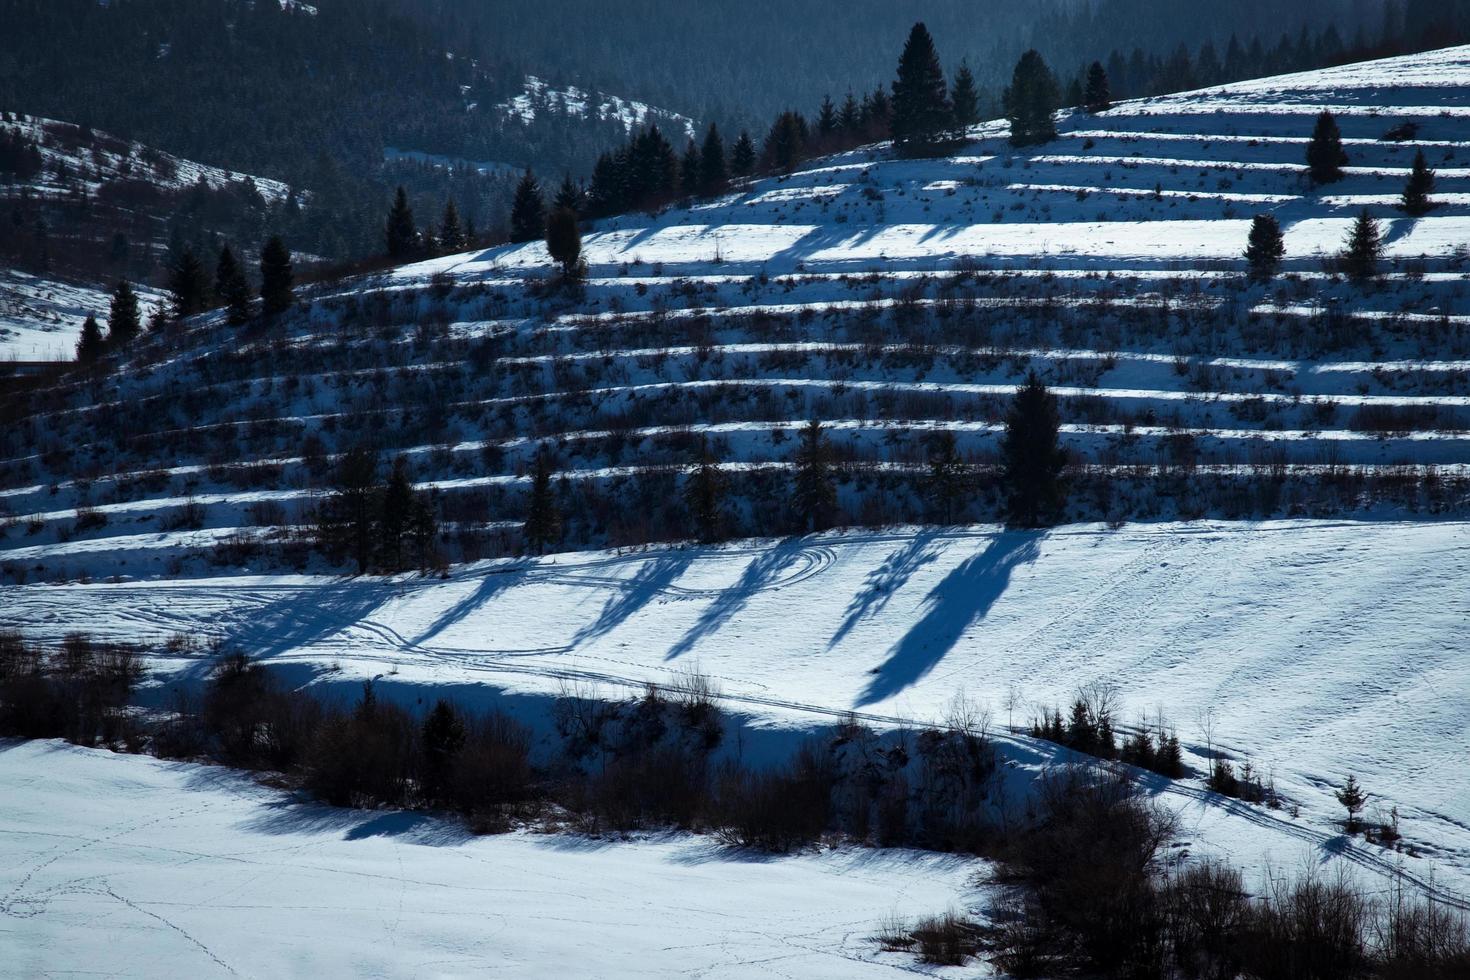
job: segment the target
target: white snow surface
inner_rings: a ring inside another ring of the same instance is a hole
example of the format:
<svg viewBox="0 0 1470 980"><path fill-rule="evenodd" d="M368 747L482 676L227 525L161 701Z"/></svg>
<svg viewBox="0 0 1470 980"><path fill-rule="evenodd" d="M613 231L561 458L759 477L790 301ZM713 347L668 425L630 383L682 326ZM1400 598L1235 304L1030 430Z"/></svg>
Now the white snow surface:
<svg viewBox="0 0 1470 980"><path fill-rule="evenodd" d="M65 281L40 277L12 269L0 269L0 359L24 361L68 360L74 357L76 343L86 316L96 316L105 327L111 300L110 293L97 288ZM145 322L153 309L165 302L163 294L148 287L134 286L140 300L140 316Z"/></svg>
<svg viewBox="0 0 1470 980"><path fill-rule="evenodd" d="M338 810L299 801L228 771L43 742L0 744L0 973L54 978L99 970L112 977L484 976L633 978L650 976L868 978L904 973L909 958L880 952L870 939L886 915L915 916L971 902L977 861L908 852L846 849L779 858L733 854L702 838L682 836L614 843L559 835L468 836L458 825L417 814Z"/></svg>
<svg viewBox="0 0 1470 980"><path fill-rule="evenodd" d="M1159 785L1162 798L1181 811L1192 851L1222 853L1251 872L1341 858L1378 875L1401 869L1455 902L1470 898L1470 780L1460 762L1470 729L1470 660L1465 635L1470 526L1463 523L1203 522L1114 528L1080 525L1031 534L984 527L856 532L715 547L570 554L468 565L446 578L353 579L283 576L9 587L0 601L0 624L52 641L75 629L151 644L158 684L200 675L201 660L161 653L162 641L176 633L224 641L333 684L377 676L415 696L444 689L469 702L555 694L570 682L615 698L693 667L717 682L729 706L758 726L799 733L855 710L879 727L940 721L958 692L990 708L996 728L1022 728L1039 709L1067 703L1080 684L1116 683L1127 724L1162 711L1181 736L1188 760L1203 771L1207 738L1236 761L1250 760L1302 814L1235 803L1205 791L1197 779ZM1370 811L1398 807L1407 845L1403 855L1343 837L1333 792L1351 772L1373 795ZM1002 735L1018 766L1044 766L1058 754L1022 735Z"/></svg>
<svg viewBox="0 0 1470 980"><path fill-rule="evenodd" d="M642 102L600 92L586 90L573 85L557 88L537 76L527 75L522 91L496 107L508 117L530 122L540 113L545 113L617 121L629 132L643 125L655 123L676 134L692 138L695 133L695 121L688 116Z"/></svg>

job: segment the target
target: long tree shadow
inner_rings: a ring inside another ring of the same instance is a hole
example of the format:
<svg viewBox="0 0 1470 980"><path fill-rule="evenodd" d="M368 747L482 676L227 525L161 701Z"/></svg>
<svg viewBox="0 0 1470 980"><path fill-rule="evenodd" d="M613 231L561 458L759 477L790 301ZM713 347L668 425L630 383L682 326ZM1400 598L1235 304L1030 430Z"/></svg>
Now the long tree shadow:
<svg viewBox="0 0 1470 980"><path fill-rule="evenodd" d="M479 584L471 594L455 603L446 610L420 634L408 641L410 646L418 646L432 639L448 628L464 620L498 594L521 582L525 571L531 563L526 561L518 561L511 564L497 567L484 574Z"/></svg>
<svg viewBox="0 0 1470 980"><path fill-rule="evenodd" d="M920 680L949 653L967 629L985 616L1008 587L1012 573L1018 565L1034 561L1039 553L1040 532L1006 532L999 535L979 554L967 559L951 571L925 598L925 613L890 650L887 659L872 671L874 676L856 703L860 707L884 701Z"/></svg>
<svg viewBox="0 0 1470 980"><path fill-rule="evenodd" d="M669 553L644 563L626 585L610 596L595 621L580 628L573 638L571 645L575 647L583 643L606 635L637 613L677 580L689 567L693 559L692 552L682 551Z"/></svg>
<svg viewBox="0 0 1470 980"><path fill-rule="evenodd" d="M933 543L937 535L933 530L927 530L918 534L902 547L889 555L879 567L868 573L862 590L857 593L849 603L842 622L829 641L828 648L835 647L860 621L879 615L892 596L919 568L936 560L940 549Z"/></svg>
<svg viewBox="0 0 1470 980"><path fill-rule="evenodd" d="M266 659L327 639L366 617L394 594L393 585L362 577L335 581L329 585L310 588L272 602L253 615L225 640L232 646L238 646L260 658Z"/></svg>
<svg viewBox="0 0 1470 980"><path fill-rule="evenodd" d="M752 596L768 587L784 568L797 558L803 550L802 539L792 538L778 545L751 561L735 584L720 594L703 612L697 621L670 649L665 659L673 660L688 652L702 639L718 630L747 604Z"/></svg>

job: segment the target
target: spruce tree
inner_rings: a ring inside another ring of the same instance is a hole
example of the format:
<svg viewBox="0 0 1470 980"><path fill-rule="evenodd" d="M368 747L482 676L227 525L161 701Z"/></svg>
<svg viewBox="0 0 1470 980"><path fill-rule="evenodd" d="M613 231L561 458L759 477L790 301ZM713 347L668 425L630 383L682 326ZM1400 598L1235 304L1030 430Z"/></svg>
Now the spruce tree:
<svg viewBox="0 0 1470 980"><path fill-rule="evenodd" d="M262 248L260 263L262 308L265 316L274 316L289 310L294 301L294 272L289 251L280 236L272 235Z"/></svg>
<svg viewBox="0 0 1470 980"><path fill-rule="evenodd" d="M1082 81L1079 76L1074 76L1068 83L1065 96L1063 100L1063 107L1073 109L1082 108L1085 100Z"/></svg>
<svg viewBox="0 0 1470 980"><path fill-rule="evenodd" d="M578 277L581 259L581 241L576 212L566 208L558 208L552 212L546 223L546 245L551 258L560 265L564 278L571 279Z"/></svg>
<svg viewBox="0 0 1470 980"><path fill-rule="evenodd" d="M142 330L138 299L127 280L120 280L113 292L110 306L108 342L115 347L129 344Z"/></svg>
<svg viewBox="0 0 1470 980"><path fill-rule="evenodd" d="M817 133L819 145L824 148L830 148L834 142L839 126L838 111L829 94L824 96L823 101L819 109L817 120Z"/></svg>
<svg viewBox="0 0 1470 980"><path fill-rule="evenodd" d="M404 187L399 186L385 226L385 234L387 255L396 261L403 261L413 256L418 249L418 234L413 213Z"/></svg>
<svg viewBox="0 0 1470 980"><path fill-rule="evenodd" d="M423 791L429 803L441 800L450 786L455 762L466 741L466 726L460 714L449 701L439 698L426 717L421 730L424 766Z"/></svg>
<svg viewBox="0 0 1470 980"><path fill-rule="evenodd" d="M1007 500L1008 517L1013 524L1023 527L1043 527L1059 518L1063 504L1062 474L1067 457L1059 442L1059 416L1057 400L1033 371L1016 393L1006 419L1006 427L1001 446L1002 478Z"/></svg>
<svg viewBox="0 0 1470 980"><path fill-rule="evenodd" d="M931 152L949 133L954 121L954 113L947 94L946 82L932 38L922 21L913 25L899 60L896 78L892 84L893 99L890 127L896 150L905 155L923 155Z"/></svg>
<svg viewBox="0 0 1470 980"><path fill-rule="evenodd" d="M699 193L701 181L700 172L700 156L698 147L692 137L687 140L686 149L682 157L680 165L680 181L682 194L686 197L694 197Z"/></svg>
<svg viewBox="0 0 1470 980"><path fill-rule="evenodd" d="M1084 94L1084 105L1087 112L1098 113L1111 108L1112 101L1111 88L1108 75L1103 65L1095 60L1088 69Z"/></svg>
<svg viewBox="0 0 1470 980"><path fill-rule="evenodd" d="M366 574L370 569L374 550L376 523L378 515L377 456L370 448L359 446L350 449L339 458L333 472L333 492L324 507L322 537L334 552L346 551L356 564L358 574Z"/></svg>
<svg viewBox="0 0 1470 980"><path fill-rule="evenodd" d="M440 248L443 252L451 254L463 250L468 244L467 239L461 224L457 207L452 198L446 200L444 211L442 216L438 238Z"/></svg>
<svg viewBox="0 0 1470 980"><path fill-rule="evenodd" d="M756 162L756 149L753 141L748 131L742 131L736 142L731 155L730 168L732 174L737 177L748 177L753 173Z"/></svg>
<svg viewBox="0 0 1470 980"><path fill-rule="evenodd" d="M586 210L584 197L581 189L568 172L565 176L552 202L552 210L569 210L579 216Z"/></svg>
<svg viewBox="0 0 1470 980"><path fill-rule="evenodd" d="M406 457L401 455L395 458L386 486L381 496L381 511L378 523L380 561L382 566L392 573L403 570L403 540L409 529L415 497L414 489L409 475Z"/></svg>
<svg viewBox="0 0 1470 980"><path fill-rule="evenodd" d="M830 453L821 423L813 418L802 430L800 444L794 456L793 509L805 528L811 531L818 531L830 526L836 507L836 489L831 470L829 457Z"/></svg>
<svg viewBox="0 0 1470 980"><path fill-rule="evenodd" d="M851 144L860 138L862 127L862 117L858 102L851 91L848 91L839 114L840 127L845 142Z"/></svg>
<svg viewBox="0 0 1470 980"><path fill-rule="evenodd" d="M1347 238L1340 261L1343 271L1354 282L1363 283L1377 276L1384 247L1379 227L1365 206L1356 218Z"/></svg>
<svg viewBox="0 0 1470 980"><path fill-rule="evenodd" d="M540 187L532 171L528 168L524 173L516 188L510 214L511 230L511 241L517 243L537 240L542 237L544 230L544 212Z"/></svg>
<svg viewBox="0 0 1470 980"><path fill-rule="evenodd" d="M935 514L944 525L953 523L956 515L963 507L969 488L969 469L958 454L955 434L951 431L945 430L934 435L931 441L928 463L928 472L924 487L925 493Z"/></svg>
<svg viewBox="0 0 1470 980"><path fill-rule="evenodd" d="M527 516L522 529L527 551L538 556L559 538L561 531L561 518L556 502L551 482L551 469L549 459L544 451L537 456L532 475L532 483L529 496Z"/></svg>
<svg viewBox="0 0 1470 980"><path fill-rule="evenodd" d="M91 364L97 361L104 352L106 346L101 329L95 316L89 315L84 322L76 347L76 360L81 364Z"/></svg>
<svg viewBox="0 0 1470 980"><path fill-rule="evenodd" d="M1347 829L1350 833L1356 830L1358 825L1358 816L1366 806L1367 796L1358 783L1354 776L1350 775L1341 790L1335 792L1335 796L1348 813Z"/></svg>
<svg viewBox="0 0 1470 980"><path fill-rule="evenodd" d="M1433 205L1429 196L1433 192L1435 179L1434 171L1428 168L1422 149L1417 151L1402 196L1402 209L1409 214L1415 216L1422 216L1432 209Z"/></svg>
<svg viewBox="0 0 1470 980"><path fill-rule="evenodd" d="M684 488L684 498L693 528L699 540L708 543L718 539L723 518L722 505L724 490L724 476L709 450L706 436L701 436L699 449L694 465L687 473Z"/></svg>
<svg viewBox="0 0 1470 980"><path fill-rule="evenodd" d="M225 245L221 250L217 264L215 284L215 292L218 300L224 304L227 310L227 318L230 325L240 326L249 320L251 299L249 285L244 273L229 246Z"/></svg>
<svg viewBox="0 0 1470 980"><path fill-rule="evenodd" d="M191 247L185 247L170 272L169 283L173 314L177 318L192 316L205 308L208 297L208 278L204 266Z"/></svg>
<svg viewBox="0 0 1470 980"><path fill-rule="evenodd" d="M1278 271L1285 254L1283 234L1277 219L1272 215L1263 213L1255 216L1250 229L1245 253L1250 277L1258 281L1267 281L1274 277Z"/></svg>
<svg viewBox="0 0 1470 980"><path fill-rule="evenodd" d="M955 76L950 96L955 127L962 133L980 122L980 112L979 95L973 75L967 64L962 63Z"/></svg>
<svg viewBox="0 0 1470 980"><path fill-rule="evenodd" d="M724 189L727 179L727 171L723 139L714 123L710 123L701 148L700 161L700 185L702 193L709 195L717 193Z"/></svg>
<svg viewBox="0 0 1470 980"><path fill-rule="evenodd" d="M1059 97L1056 79L1039 53L1033 49L1022 54L1013 72L1012 83L1005 93L1006 112L1011 125L1010 142L1016 146L1036 145L1047 142L1057 137L1053 115L1058 105Z"/></svg>
<svg viewBox="0 0 1470 980"><path fill-rule="evenodd" d="M804 119L794 111L788 110L778 116L765 140L762 157L764 166L769 170L780 173L790 173L804 157L806 148L807 129Z"/></svg>
<svg viewBox="0 0 1470 980"><path fill-rule="evenodd" d="M1343 176L1342 166L1349 160L1343 148L1339 128L1332 113L1324 109L1318 116L1306 152L1306 159L1311 179L1315 184L1326 184L1341 180Z"/></svg>

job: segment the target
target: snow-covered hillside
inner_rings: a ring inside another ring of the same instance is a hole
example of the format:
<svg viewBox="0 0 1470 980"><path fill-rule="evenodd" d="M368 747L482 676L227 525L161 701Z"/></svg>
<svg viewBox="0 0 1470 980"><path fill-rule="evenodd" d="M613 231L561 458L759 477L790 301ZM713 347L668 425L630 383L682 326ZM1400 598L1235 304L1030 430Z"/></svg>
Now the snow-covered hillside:
<svg viewBox="0 0 1470 980"><path fill-rule="evenodd" d="M110 294L97 288L34 276L18 270L0 269L0 359L24 361L64 361L74 357L76 341L86 317L92 315L105 323L110 306ZM166 299L162 293L140 288L140 311L145 318Z"/></svg>
<svg viewBox="0 0 1470 980"><path fill-rule="evenodd" d="M643 125L656 124L676 135L691 137L695 136L695 122L690 117L641 102L599 92L590 92L576 86L557 88L537 76L527 76L522 91L496 108L509 117L529 122L541 113L619 122L629 132Z"/></svg>

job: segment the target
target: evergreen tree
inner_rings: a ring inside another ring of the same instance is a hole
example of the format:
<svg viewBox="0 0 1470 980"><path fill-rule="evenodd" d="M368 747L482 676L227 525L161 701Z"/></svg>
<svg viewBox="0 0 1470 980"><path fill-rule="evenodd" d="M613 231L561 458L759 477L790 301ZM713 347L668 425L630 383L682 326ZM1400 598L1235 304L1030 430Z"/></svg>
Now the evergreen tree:
<svg viewBox="0 0 1470 980"><path fill-rule="evenodd" d="M1007 415L1005 432L1001 446L1002 477L1007 499L1008 516L1011 522L1022 527L1039 527L1056 520L1061 514L1063 502L1062 472L1066 462L1066 454L1059 442L1059 416L1057 400L1033 371L1017 391Z"/></svg>
<svg viewBox="0 0 1470 980"><path fill-rule="evenodd" d="M415 494L410 516L409 536L413 544L415 562L420 571L425 571L429 567L433 552L433 546L438 528L435 502L431 495L420 492Z"/></svg>
<svg viewBox="0 0 1470 980"><path fill-rule="evenodd" d="M1356 780L1351 774L1341 790L1335 792L1335 796L1348 813L1347 829L1351 832L1357 829L1358 823L1358 816L1366 805L1367 798L1366 794Z"/></svg>
<svg viewBox="0 0 1470 980"><path fill-rule="evenodd" d="M890 126L896 149L904 155L920 155L932 152L950 131L954 121L954 111L948 97L945 79L932 38L922 21L913 25L899 60L896 78L892 84L893 99Z"/></svg>
<svg viewBox="0 0 1470 980"><path fill-rule="evenodd" d="M1416 152L1410 175L1406 182L1402 197L1402 209L1409 214L1415 216L1422 216L1433 208L1430 196L1434 189L1435 175L1433 170L1429 169L1422 148Z"/></svg>
<svg viewBox="0 0 1470 980"><path fill-rule="evenodd" d="M838 110L829 95L824 95L823 101L819 109L817 121L817 132L819 145L825 148L831 147L835 141L835 136L839 127Z"/></svg>
<svg viewBox="0 0 1470 980"><path fill-rule="evenodd" d="M191 247L185 247L170 272L169 285L174 317L181 318L192 316L205 308L208 297L208 279L204 266Z"/></svg>
<svg viewBox="0 0 1470 980"><path fill-rule="evenodd" d="M710 542L719 539L723 517L722 504L724 489L724 476L709 450L706 436L701 436L698 454L692 469L687 473L684 488L684 499L694 528L700 541Z"/></svg>
<svg viewBox="0 0 1470 980"><path fill-rule="evenodd" d="M386 247L388 256L396 261L404 261L412 257L418 249L418 234L413 213L404 187L399 186L385 226Z"/></svg>
<svg viewBox="0 0 1470 980"><path fill-rule="evenodd" d="M731 155L730 168L732 175L736 177L748 177L753 173L756 162L756 149L752 139L747 131L742 131L736 142Z"/></svg>
<svg viewBox="0 0 1470 980"><path fill-rule="evenodd" d="M441 251L451 254L464 250L468 245L467 238L461 224L458 210L453 199L446 199L444 211L441 220L438 241Z"/></svg>
<svg viewBox="0 0 1470 980"><path fill-rule="evenodd" d="M848 91L839 114L839 120L841 131L845 141L850 144L860 138L862 126L861 112L859 105L852 92Z"/></svg>
<svg viewBox="0 0 1470 980"><path fill-rule="evenodd" d="M552 487L550 462L544 450L536 458L529 497L527 515L523 529L523 535L528 552L538 555L544 553L546 547L558 541L561 531L561 518Z"/></svg>
<svg viewBox="0 0 1470 980"><path fill-rule="evenodd" d="M700 173L700 156L699 149L692 137L687 140L686 149L681 160L680 171L682 194L686 197L694 197L699 193L701 180Z"/></svg>
<svg viewBox="0 0 1470 980"><path fill-rule="evenodd" d="M127 280L120 280L113 292L110 306L108 342L115 347L121 346L131 343L142 330L138 299Z"/></svg>
<svg viewBox="0 0 1470 980"><path fill-rule="evenodd" d="M963 62L955 76L950 96L952 102L954 126L962 132L980 122L980 112L979 95L973 75L967 64Z"/></svg>
<svg viewBox="0 0 1470 980"><path fill-rule="evenodd" d="M925 481L924 490L934 512L943 524L953 524L956 514L963 508L969 488L969 469L959 455L954 432L946 430L935 434L931 440L927 477Z"/></svg>
<svg viewBox="0 0 1470 980"><path fill-rule="evenodd" d="M829 459L830 451L821 423L813 418L802 430L801 441L794 458L793 509L807 530L818 531L830 526L836 507L836 490Z"/></svg>
<svg viewBox="0 0 1470 980"><path fill-rule="evenodd" d="M763 164L769 170L781 173L790 173L804 157L807 132L805 121L798 112L788 110L778 116L766 138L763 149Z"/></svg>
<svg viewBox="0 0 1470 980"><path fill-rule="evenodd" d="M426 717L421 730L424 765L424 795L430 803L442 799L451 781L455 760L466 742L466 726L460 714L449 701L439 698Z"/></svg>
<svg viewBox="0 0 1470 980"><path fill-rule="evenodd" d="M546 223L546 244L551 258L561 266L564 277L571 279L577 276L580 265L581 242L577 216L571 209L559 208L552 212Z"/></svg>
<svg viewBox="0 0 1470 980"><path fill-rule="evenodd" d="M1306 156L1310 177L1315 184L1324 184L1339 181L1343 176L1342 166L1349 160L1343 148L1339 128L1332 113L1324 109L1317 118L1312 136L1307 147Z"/></svg>
<svg viewBox="0 0 1470 980"><path fill-rule="evenodd" d="M1084 104L1084 93L1082 83L1079 76L1074 76L1068 83L1062 107L1073 109L1082 108Z"/></svg>
<svg viewBox="0 0 1470 980"><path fill-rule="evenodd" d="M378 522L380 559L382 566L392 573L403 570L403 541L409 530L415 499L415 493L408 471L407 458L401 455L395 459L385 488L381 496L381 514Z"/></svg>
<svg viewBox="0 0 1470 980"><path fill-rule="evenodd" d="M1098 113L1111 108L1112 101L1111 88L1107 72L1099 61L1094 61L1088 69L1084 94L1084 105L1087 112Z"/></svg>
<svg viewBox="0 0 1470 980"><path fill-rule="evenodd" d="M81 364L91 364L98 360L105 350L106 346L99 324L94 316L89 315L84 322L83 327L76 346L76 360Z"/></svg>
<svg viewBox="0 0 1470 980"><path fill-rule="evenodd" d="M727 181L727 175L724 144L716 125L711 123L703 141L700 157L700 185L702 193L709 195L717 193L724 189Z"/></svg>
<svg viewBox="0 0 1470 980"><path fill-rule="evenodd" d="M516 243L532 241L541 238L544 231L544 212L540 186L529 167L524 173L516 188L510 214L511 230L511 240Z"/></svg>
<svg viewBox="0 0 1470 980"><path fill-rule="evenodd" d="M289 251L280 236L272 235L262 248L260 260L261 286L261 295L263 314L268 317L282 313L290 309L294 301L294 272Z"/></svg>
<svg viewBox="0 0 1470 980"><path fill-rule="evenodd" d="M377 488L377 457L371 449L359 446L348 450L339 458L333 472L333 492L325 505L320 536L326 546L335 553L347 552L355 562L358 574L366 574L370 567L374 550Z"/></svg>
<svg viewBox="0 0 1470 980"><path fill-rule="evenodd" d="M215 291L218 300L226 306L228 322L236 327L249 321L251 299L249 285L244 273L227 244L221 250L216 268Z"/></svg>
<svg viewBox="0 0 1470 980"><path fill-rule="evenodd" d="M552 210L569 210L579 217L586 209L583 193L581 189L568 172L552 201Z"/></svg>
<svg viewBox="0 0 1470 980"><path fill-rule="evenodd" d="M1377 276L1384 246L1378 224L1365 206L1355 220L1340 258L1341 268L1353 282L1363 283Z"/></svg>
<svg viewBox="0 0 1470 980"><path fill-rule="evenodd" d="M870 141L891 137L892 119L892 104L884 87L879 85L865 101L865 135Z"/></svg>
<svg viewBox="0 0 1470 980"><path fill-rule="evenodd" d="M1013 72L1012 83L1005 93L1006 113L1011 125L1010 142L1017 147L1045 143L1057 137L1053 115L1058 106L1059 94L1055 78L1039 53L1033 49L1022 54Z"/></svg>
<svg viewBox="0 0 1470 980"><path fill-rule="evenodd" d="M1251 278L1264 282L1274 277L1278 271L1285 254L1283 234L1277 219L1272 215L1263 213L1255 216L1250 229L1245 256Z"/></svg>

